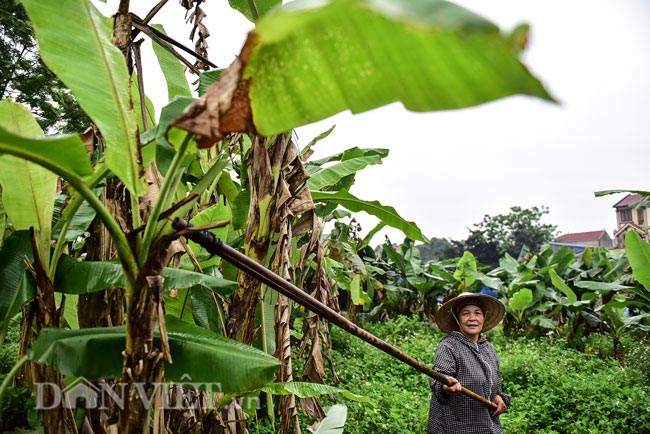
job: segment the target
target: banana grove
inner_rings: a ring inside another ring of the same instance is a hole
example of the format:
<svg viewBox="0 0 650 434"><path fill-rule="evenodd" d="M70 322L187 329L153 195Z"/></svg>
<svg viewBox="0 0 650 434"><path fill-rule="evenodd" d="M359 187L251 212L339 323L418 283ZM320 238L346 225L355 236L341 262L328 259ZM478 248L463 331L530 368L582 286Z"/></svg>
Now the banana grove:
<svg viewBox="0 0 650 434"><path fill-rule="evenodd" d="M332 289L332 262L324 242L323 221L342 209L369 212L414 240L425 240L417 225L400 217L393 207L355 197L349 191L357 171L386 157L386 150L356 148L324 160L309 162L312 148L326 133L301 150L292 138L292 129L347 109L357 114L398 100L411 111L458 109L517 94L554 101L518 58L526 26L508 35L488 20L445 1L298 0L282 6L279 0L231 0L230 4L255 23L235 61L225 69L210 69L201 0L182 1L197 41L194 50L181 45L153 23L157 14L172 7L162 0L143 18L131 13L128 0L121 0L112 17L102 15L90 0L24 1L44 63L70 90L93 123L81 134L44 136L29 108L9 100L0 101L0 165L2 245L0 252L0 335L3 340L12 321L21 323L21 356L0 389L2 394L14 381L31 386L40 401L37 413L45 433L116 432L127 434L150 432L244 433L254 417L269 417L281 432L301 433L299 410L314 421L339 421L346 413L336 406L326 414L317 396L350 392L322 383L337 378L329 357L328 324L313 313L293 309L293 303L177 234L170 223L178 216L214 234L334 309L338 308ZM144 70L160 67L167 82L168 104L157 115L145 91ZM70 396L87 390L106 392L115 399L101 405L55 405L64 390ZM152 39L159 65L142 64L139 37ZM201 75L196 95L185 77L185 68ZM252 406L238 397L253 397ZM322 422L318 432L329 432Z"/></svg>

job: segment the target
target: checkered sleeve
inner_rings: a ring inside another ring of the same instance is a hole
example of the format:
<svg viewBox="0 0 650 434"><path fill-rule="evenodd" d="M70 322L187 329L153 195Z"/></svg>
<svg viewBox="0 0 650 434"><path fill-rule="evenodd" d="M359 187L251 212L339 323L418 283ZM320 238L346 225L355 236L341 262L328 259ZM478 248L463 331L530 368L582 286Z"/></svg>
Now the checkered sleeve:
<svg viewBox="0 0 650 434"><path fill-rule="evenodd" d="M444 342L443 342L437 347L436 351L434 365L433 369L447 376L457 377L457 370L456 359L453 352L453 348ZM434 395L439 402L444 405L448 405L450 398L442 389L443 384L435 379L430 378L430 386Z"/></svg>

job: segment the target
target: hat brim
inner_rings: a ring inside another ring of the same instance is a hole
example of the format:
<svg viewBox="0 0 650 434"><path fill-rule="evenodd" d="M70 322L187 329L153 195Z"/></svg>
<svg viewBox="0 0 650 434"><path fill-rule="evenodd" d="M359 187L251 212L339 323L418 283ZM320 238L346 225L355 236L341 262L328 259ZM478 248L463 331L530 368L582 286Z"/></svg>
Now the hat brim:
<svg viewBox="0 0 650 434"><path fill-rule="evenodd" d="M486 309L483 327L481 332L487 331L495 327L502 320L505 313L505 306L497 299L491 296L475 293L465 292L449 300L439 308L435 315L436 322L440 330L448 333L452 331L459 331L458 324L453 315L454 307L460 302L467 298L476 298L480 300Z"/></svg>

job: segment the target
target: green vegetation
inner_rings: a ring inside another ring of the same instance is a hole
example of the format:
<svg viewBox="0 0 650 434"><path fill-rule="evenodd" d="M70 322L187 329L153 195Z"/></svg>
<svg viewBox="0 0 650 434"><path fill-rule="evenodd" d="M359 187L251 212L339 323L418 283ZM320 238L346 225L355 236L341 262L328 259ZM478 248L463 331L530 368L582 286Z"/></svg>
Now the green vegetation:
<svg viewBox="0 0 650 434"><path fill-rule="evenodd" d="M547 338L506 338L498 328L488 336L495 346L500 356L505 390L514 397L509 412L501 417L505 433L523 434L648 432L650 428L650 343L636 335L623 340L631 362L622 367L614 359L597 357L612 344L593 339L586 343L588 352L579 352L567 347L564 341ZM332 333L335 360L342 386L351 391L368 396L378 404L377 408L342 400L349 408L345 434L364 434L374 432L407 433L421 433L425 431L430 397L427 378L422 374L396 361L343 331L336 329ZM416 317L402 317L375 323L364 321L362 325L378 336L426 363L432 363L436 345L443 336Z"/></svg>
<svg viewBox="0 0 650 434"><path fill-rule="evenodd" d="M23 6L14 0L3 0L0 4L0 71L0 100L10 98L28 106L35 115L42 129L51 132L82 132L89 126L90 120L80 108L72 94L56 76L45 66L40 57L32 27Z"/></svg>
<svg viewBox="0 0 650 434"><path fill-rule="evenodd" d="M213 234L257 262L266 264L322 301L335 306L331 272L339 274L337 284L348 289L354 306L372 302L376 267L365 265L361 250L331 243L330 253L340 246L340 262L327 257L321 221L338 214L337 206L352 212L366 211L418 242L426 239L416 224L401 217L393 207L350 194L356 171L381 162L388 151L354 148L324 160L308 161L314 141L301 151L293 141L291 129L347 109L358 113L400 100L410 110L423 111L468 107L519 93L553 101L539 80L520 62L518 45L490 21L452 3L440 1L299 0L283 6L280 0L231 1L256 25L235 61L220 74L203 75L200 100L193 99L173 39L162 40L163 29L149 24L166 2L157 2L142 19L133 14L128 0L119 2L118 10L104 16L89 0L54 2L22 0L25 11L9 11L1 25L21 31L8 43L13 53L31 50L30 55L2 58L8 74L1 97L17 96L0 101L0 234L0 342L4 342L11 322L20 320L23 353L0 392L22 393L8 386L23 363L30 387L46 382L62 389L74 377L120 380L142 397L154 394L157 382L182 378L220 382L235 395L253 391L266 397L282 395L268 412L283 433L300 430L296 397L312 399L309 414L321 420L325 413L315 397L332 390L293 382L299 376L320 384L326 374L327 328L321 317L291 313L291 302L262 287L257 280L224 264L193 241L208 238L207 232L175 243L182 235L178 217L196 226L209 226ZM140 434L153 425L175 432L217 432L230 421L243 421L245 410L226 402L213 412L202 406L195 413L159 412L163 400L153 400L155 409L146 408L145 400L130 399L114 411L71 412L59 405L37 414L45 433L75 434L84 423L125 434ZM59 119L73 96L95 127L85 135L48 135L64 126L45 122L51 115ZM169 102L157 117L143 90L151 67L161 69L167 82ZM182 1L198 38L193 55L199 64L208 65L201 1ZM21 73L44 65L70 90L47 89L30 101L26 95L39 84ZM163 47L156 50L158 65L141 65L140 40L144 35ZM428 276L421 272L411 276L414 288L426 289ZM326 418L335 425L346 416L339 406ZM184 401L196 398L195 382L182 389ZM197 74L200 68L182 57L183 64ZM279 389L268 387L274 381L293 384ZM297 334L300 355L291 356Z"/></svg>
<svg viewBox="0 0 650 434"><path fill-rule="evenodd" d="M470 231L470 235L465 242L466 246L477 258L481 262L487 265L497 266L501 257L506 254L516 257L525 246L532 251L537 251L544 244L553 240L557 229L554 225L541 223L543 216L549 213L549 209L545 207L533 207L529 209L513 206L508 214L500 214L495 216L485 215L482 221L474 226Z"/></svg>
<svg viewBox="0 0 650 434"><path fill-rule="evenodd" d="M0 402L0 431L4 432L18 428L28 427L28 418L29 398L31 394L30 389L26 384L18 387L14 387L7 390L6 394ZM14 323L8 329L5 344L1 347L0 354L0 383L1 383L18 359L20 330L18 324Z"/></svg>
<svg viewBox="0 0 650 434"><path fill-rule="evenodd" d="M217 401L218 412L199 407L195 413L159 412L135 398L110 414L104 410L72 413L60 406L34 415L18 367L25 361L25 384L50 383L61 389L74 377L120 381L151 396L160 380L220 381L229 394L261 396L266 407L255 416L275 419L274 431L295 432L314 421L298 414L298 398L309 399L306 413L319 419L326 415L316 397L330 392L351 400L348 432L423 432L429 391L422 375L336 330L333 355L344 388L373 397L379 406L360 405L351 393L317 384L296 383L294 379L334 383L333 374L327 373L328 329L322 318L292 308L292 303L193 242L210 234L179 232L178 217L204 227L260 264L264 264L334 308L336 289L346 296L349 316L383 318L405 313L429 317L443 297L485 286L497 290L509 310L502 332L511 337L527 336L537 340L494 338L503 355L504 372L517 400L503 422L513 432L616 431L633 423L647 430L647 353L641 343L650 313L649 245L641 240L631 240L630 259L601 250L587 250L580 258L566 250L537 249L554 229L537 223L546 210L512 208L512 215L486 219L475 231L477 241L497 250L491 270L470 252L435 263L424 262L413 242L427 240L415 223L402 218L393 207L350 194L356 172L385 159L388 150L353 148L322 160L308 161L313 147L328 131L301 150L293 141L291 129L347 109L357 113L396 101L415 111L464 108L518 93L552 101L552 97L520 61L511 38L487 20L449 2L425 0L368 2L364 0L296 1L281 7L280 0L231 1L257 24L242 51L216 82L215 72L203 75L201 96L197 104L173 50L156 51L168 86L169 103L157 118L145 94L139 51L139 34L161 41L148 23L157 7L143 20L131 14L126 0L112 18L102 15L89 0L54 2L22 0L31 24L23 12L9 12L1 24L20 30L11 50L33 50L26 58L7 57L4 94L17 97L0 101L0 248L0 367L7 380L2 406L4 427L44 426L44 432L74 434L83 423L128 434L141 434L151 425L171 431L221 433L220 427L255 413L255 408L238 408L226 399ZM364 325L418 358L431 361L438 336L414 318ZM47 123L49 116L62 117L73 96L98 130L88 136L44 134L79 127ZM35 53L32 25L44 64L70 91L60 87L28 100L28 90L42 87L27 77L12 84L17 72L44 67ZM383 221L361 240L359 225L338 222L328 238L321 224L362 210ZM367 243L385 224L410 237L399 247L388 243L377 253ZM204 40L199 1L183 2ZM210 398L194 383L182 389L183 399ZM442 242L433 253L441 259L455 254L456 245ZM325 421L340 426L346 411L334 406ZM564 342L585 351L592 348L606 360L565 348ZM204 54L205 40L194 46ZM173 243L185 233L189 242ZM18 356L18 339L26 354Z"/></svg>

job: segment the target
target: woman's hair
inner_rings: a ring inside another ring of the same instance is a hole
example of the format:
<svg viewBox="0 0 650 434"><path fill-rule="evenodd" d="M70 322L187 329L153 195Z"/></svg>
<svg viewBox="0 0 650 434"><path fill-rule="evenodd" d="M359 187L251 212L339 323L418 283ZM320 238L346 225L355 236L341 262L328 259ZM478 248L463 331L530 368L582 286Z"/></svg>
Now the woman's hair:
<svg viewBox="0 0 650 434"><path fill-rule="evenodd" d="M480 308L485 317L486 309L483 303L480 299L467 297L458 302L453 309L455 315L458 316L461 310L465 307L469 305L476 306Z"/></svg>

